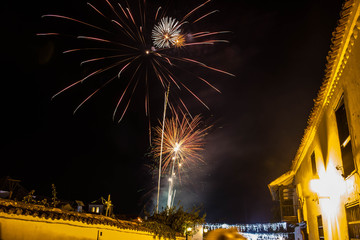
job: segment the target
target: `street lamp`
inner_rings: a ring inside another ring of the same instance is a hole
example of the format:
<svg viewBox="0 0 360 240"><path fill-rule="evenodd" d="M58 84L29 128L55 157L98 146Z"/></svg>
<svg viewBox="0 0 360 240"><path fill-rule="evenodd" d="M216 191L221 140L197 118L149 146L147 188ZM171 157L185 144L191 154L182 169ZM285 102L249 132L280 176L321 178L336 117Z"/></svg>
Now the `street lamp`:
<svg viewBox="0 0 360 240"><path fill-rule="evenodd" d="M188 236L189 234L192 230L192 228L191 227L187 227L186 232L186 240L188 240Z"/></svg>

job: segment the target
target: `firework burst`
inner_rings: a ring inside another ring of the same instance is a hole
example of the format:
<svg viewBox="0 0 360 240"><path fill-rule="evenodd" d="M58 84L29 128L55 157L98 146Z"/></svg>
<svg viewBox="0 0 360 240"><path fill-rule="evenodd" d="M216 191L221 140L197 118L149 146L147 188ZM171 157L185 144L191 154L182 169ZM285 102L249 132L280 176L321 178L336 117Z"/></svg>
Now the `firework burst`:
<svg viewBox="0 0 360 240"><path fill-rule="evenodd" d="M205 142L205 137L207 134L210 126L202 128L202 119L200 115L196 115L194 118L190 118L185 115L181 119L174 117L170 119L166 119L164 127L164 132L162 156L163 161L162 168L163 171L170 171L172 166L171 165L175 156L175 165L180 166L179 171L187 167L191 167L199 162L203 162L201 152L203 149ZM153 143L154 147L153 152L155 159L159 158L161 150L161 146L162 126L156 126L154 129L154 136Z"/></svg>
<svg viewBox="0 0 360 240"><path fill-rule="evenodd" d="M135 91L141 86L145 87L144 101L145 112L149 119L150 127L150 94L149 87L153 78L159 80L163 89L167 89L170 85L176 86L170 90L179 92L173 96L181 96L180 91L190 94L208 108L203 100L199 98L188 83L178 79L173 71L186 69L189 64L220 73L233 76L232 74L205 64L194 59L176 56L172 55L174 48L217 43L218 42L227 42L213 37L225 33L227 31L215 32L206 31L191 33L182 33L184 24L193 24L207 17L216 11L209 12L191 21L193 15L207 4L209 0L191 10L179 21L171 17L167 17L165 13L160 6L156 11L152 12L148 9L146 0L139 4L134 12L127 1L121 3L110 0L104 0L101 9L88 2L87 4L97 18L93 18L93 23L66 16L54 14L43 15L44 18L54 18L75 23L80 27L76 34L62 33L41 33L37 35L54 36L60 35L80 40L84 47L75 48L64 51L67 55L77 53L81 56L92 56L81 61L81 66L91 70L81 79L69 85L54 95L54 97L87 81L97 78L107 79L98 87L93 90L75 109L74 113L104 87L108 85L116 79L125 80L120 90L121 93L114 108L113 119L122 119L129 107ZM188 112L186 105L180 97L169 100L170 111ZM220 91L203 77L185 71L190 77L196 79L217 91ZM187 41L184 34L191 34L193 40ZM209 36L213 38L207 40Z"/></svg>
<svg viewBox="0 0 360 240"><path fill-rule="evenodd" d="M152 37L154 46L158 48L169 48L173 46L178 46L179 40L180 39L182 39L181 43L184 43L184 38L181 34L181 30L180 29L181 25L176 19L169 17L165 17L160 20L160 22L153 28L152 33Z"/></svg>
<svg viewBox="0 0 360 240"><path fill-rule="evenodd" d="M167 203L167 207L171 208L173 204L176 192L175 187L175 182L177 178L181 183L181 173L185 171L185 173L187 168L194 168L198 163L203 161L201 154L205 141L205 137L210 127L201 128L201 118L199 114L193 118L186 117L188 116L184 114L182 119L175 117L164 121L163 126L158 126L154 128L155 133L153 153L152 153L155 159L160 159L159 169L158 192L157 205L159 204L160 176L160 172L168 173L169 179L169 185Z"/></svg>

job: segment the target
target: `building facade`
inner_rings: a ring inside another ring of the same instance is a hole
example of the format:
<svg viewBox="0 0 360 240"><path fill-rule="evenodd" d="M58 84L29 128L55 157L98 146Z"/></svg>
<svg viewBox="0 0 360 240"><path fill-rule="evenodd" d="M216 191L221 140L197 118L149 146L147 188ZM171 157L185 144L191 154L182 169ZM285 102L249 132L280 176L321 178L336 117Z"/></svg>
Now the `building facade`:
<svg viewBox="0 0 360 240"><path fill-rule="evenodd" d="M321 239L360 239L360 175L359 171L360 165L360 43L359 39L360 23L360 0L348 0L343 5L337 27L333 33L332 43L328 54L325 75L323 82L308 121L308 125L306 129L302 140L289 171L273 181L268 185L273 199L280 202L282 220L294 223L305 223L304 233L310 240Z"/></svg>

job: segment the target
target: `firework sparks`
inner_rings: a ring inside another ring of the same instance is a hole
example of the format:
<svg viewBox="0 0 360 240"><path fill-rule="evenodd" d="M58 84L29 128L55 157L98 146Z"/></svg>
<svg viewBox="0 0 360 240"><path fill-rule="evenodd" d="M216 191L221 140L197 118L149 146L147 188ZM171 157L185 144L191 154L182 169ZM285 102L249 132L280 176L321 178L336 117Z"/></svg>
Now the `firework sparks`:
<svg viewBox="0 0 360 240"><path fill-rule="evenodd" d="M175 182L177 178L181 181L180 174L188 167L194 167L194 164L203 161L200 153L203 149L205 136L207 135L207 130L211 127L201 128L201 118L199 114L192 119L184 115L181 121L177 117L166 120L163 124L163 126L159 126L155 128L155 138L153 142L154 144L153 155L157 160L162 154L163 165L158 168L169 175L169 187L168 192L167 207L171 209L176 193L175 186Z"/></svg>
<svg viewBox="0 0 360 240"><path fill-rule="evenodd" d="M164 171L169 170L174 156L176 156L175 161L175 165L183 167L188 167L199 162L203 162L201 153L205 143L205 137L210 127L201 128L202 123L200 114L191 119L185 115L180 119L174 117L165 121L164 130L163 148L162 155L163 163L162 168ZM161 145L162 126L158 126L154 128L154 136L153 143L154 147L153 152L155 158L159 158Z"/></svg>
<svg viewBox="0 0 360 240"><path fill-rule="evenodd" d="M112 116L121 120L124 116L130 104L135 91L138 86L144 85L146 89L145 100L145 112L150 121L150 93L148 89L149 81L154 78L159 80L164 90L171 84L177 86L171 90L187 92L205 106L205 102L199 98L188 83L178 79L174 74L175 69L183 70L186 64L193 64L208 70L232 76L232 74L193 59L173 56L171 49L176 48L212 44L225 41L218 39L206 39L207 36L216 36L228 32L224 31L212 32L206 31L191 33L182 33L184 24L192 24L202 20L216 11L205 14L195 20L190 21L193 14L198 11L211 0L208 0L190 11L179 21L172 17L167 17L160 6L154 13L148 11L145 2L139 5L137 11L132 11L128 1L123 4L113 2L109 0L104 0L103 10L89 3L87 4L97 17L102 20L94 23L56 14L48 14L42 17L47 18L53 18L74 23L87 29L85 35L75 35L59 33L39 33L38 36L65 36L88 42L83 48L77 48L64 51L65 54L88 53L93 57L81 61L81 66L87 66L91 71L80 80L67 86L54 95L54 97L76 86L102 75L109 80L95 89L75 108L75 112L104 87L110 85L115 79L126 78L126 82L123 86L122 93L117 102ZM189 112L183 100L179 98L169 101L170 109L177 109L181 112ZM216 87L202 76L190 74L192 78L196 79L217 91L219 91ZM194 36L189 43L185 38L186 34ZM160 19L154 26L152 21ZM82 27L79 31L85 31Z"/></svg>
<svg viewBox="0 0 360 240"><path fill-rule="evenodd" d="M154 46L158 48L168 48L173 46L177 46L180 41L179 39L183 40L180 42L184 42L184 38L181 34L181 30L180 29L181 25L176 19L169 17L165 17L160 20L160 22L153 28L152 33L152 37Z"/></svg>

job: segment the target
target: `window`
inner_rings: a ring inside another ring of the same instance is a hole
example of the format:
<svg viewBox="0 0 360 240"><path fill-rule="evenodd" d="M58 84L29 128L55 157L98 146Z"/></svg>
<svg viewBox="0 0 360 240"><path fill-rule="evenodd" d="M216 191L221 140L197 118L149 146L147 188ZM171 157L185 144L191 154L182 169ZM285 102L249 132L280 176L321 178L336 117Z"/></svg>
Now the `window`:
<svg viewBox="0 0 360 240"><path fill-rule="evenodd" d="M296 194L294 186L288 185L290 186L281 186L279 190L280 202L281 220L284 221L296 221L297 219L297 207L294 203L294 199L295 199L294 195Z"/></svg>
<svg viewBox="0 0 360 240"><path fill-rule="evenodd" d="M99 213L99 207L96 207L96 213Z"/></svg>
<svg viewBox="0 0 360 240"><path fill-rule="evenodd" d="M352 173L355 169L355 168L352 151L351 141L351 137L349 131L348 123L346 114L346 110L344 102L344 98L342 97L340 101L337 109L335 113L336 117L337 124L341 150L343 165L344 176L345 178Z"/></svg>
<svg viewBox="0 0 360 240"><path fill-rule="evenodd" d="M354 240L359 240L360 238L360 209L358 201L356 204L354 204L346 206L346 213L348 228L349 235L349 239Z"/></svg>
<svg viewBox="0 0 360 240"><path fill-rule="evenodd" d="M95 212L95 206L94 208L93 206L91 211L94 212Z"/></svg>
<svg viewBox="0 0 360 240"><path fill-rule="evenodd" d="M324 232L322 219L322 215L318 215L320 216L317 216L318 227L319 239L321 240L325 239L324 236Z"/></svg>
<svg viewBox="0 0 360 240"><path fill-rule="evenodd" d="M312 171L313 175L316 175L317 173L316 161L315 157L315 153L314 151L311 155L311 161Z"/></svg>

